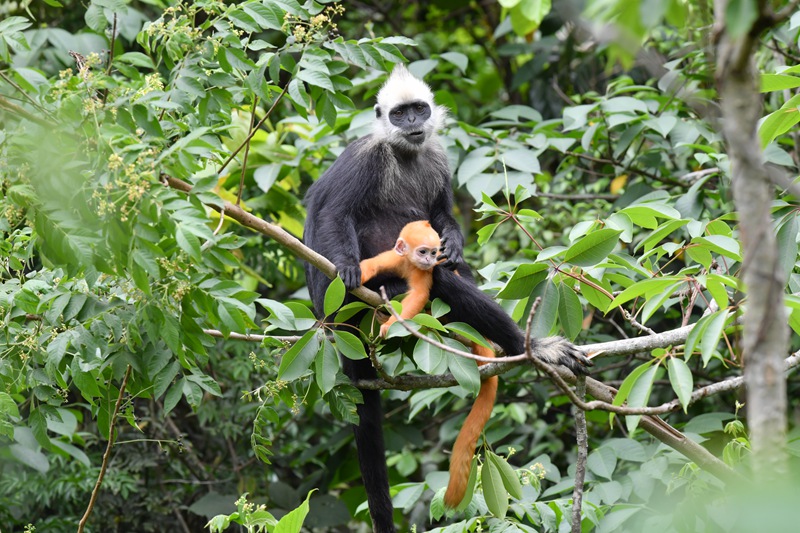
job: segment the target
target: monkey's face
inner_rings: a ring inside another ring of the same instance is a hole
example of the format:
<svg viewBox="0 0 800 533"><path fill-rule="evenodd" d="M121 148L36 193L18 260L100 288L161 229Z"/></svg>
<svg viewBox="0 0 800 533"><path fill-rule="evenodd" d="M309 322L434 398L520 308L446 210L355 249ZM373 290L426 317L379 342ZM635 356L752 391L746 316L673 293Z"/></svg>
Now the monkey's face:
<svg viewBox="0 0 800 533"><path fill-rule="evenodd" d="M386 139L393 144L409 150L416 150L422 147L426 141L436 129L436 121L432 117L435 110L426 102L419 99L394 105L387 114L379 105L375 107L377 119L382 126L383 133Z"/></svg>
<svg viewBox="0 0 800 533"><path fill-rule="evenodd" d="M437 257L439 253L439 247L421 246L417 246L413 251L410 259L416 267L422 270L431 270L437 263Z"/></svg>
<svg viewBox="0 0 800 533"><path fill-rule="evenodd" d="M426 140L431 129L430 117L432 113L429 104L419 100L413 102L401 104L392 108L388 115L388 120L393 126L399 130L398 133L409 143L413 145L420 145Z"/></svg>

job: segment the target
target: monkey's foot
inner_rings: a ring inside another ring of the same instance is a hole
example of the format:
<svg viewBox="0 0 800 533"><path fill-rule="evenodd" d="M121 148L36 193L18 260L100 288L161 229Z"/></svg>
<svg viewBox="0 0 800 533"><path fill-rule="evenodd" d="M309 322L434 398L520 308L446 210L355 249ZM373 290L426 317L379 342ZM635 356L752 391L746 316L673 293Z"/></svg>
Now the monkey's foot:
<svg viewBox="0 0 800 533"><path fill-rule="evenodd" d="M592 361L586 357L582 351L563 337L554 336L541 339L531 339L532 344L531 347L532 355L551 364L555 364L565 366L571 370L575 374L588 374L588 367L593 366Z"/></svg>

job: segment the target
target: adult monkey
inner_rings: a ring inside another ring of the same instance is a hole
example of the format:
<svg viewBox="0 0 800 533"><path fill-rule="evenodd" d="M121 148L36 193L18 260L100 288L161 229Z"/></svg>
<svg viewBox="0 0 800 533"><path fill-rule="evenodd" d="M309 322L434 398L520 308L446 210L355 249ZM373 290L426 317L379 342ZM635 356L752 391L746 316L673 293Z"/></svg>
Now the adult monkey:
<svg viewBox="0 0 800 533"><path fill-rule="evenodd" d="M373 133L351 143L322 176L310 188L306 196L307 214L304 236L307 245L333 262L348 290L359 287L361 278L359 262L392 248L401 229L412 220L428 220L444 242L446 262L434 269L430 298L440 298L450 305L449 320L467 322L509 354L521 354L524 350L524 336L515 322L489 297L478 289L467 266L462 262L463 234L452 214L453 198L447 157L436 133L442 126L447 111L434 103L430 88L401 65L397 65L377 96L376 117ZM354 427L358 457L374 529L378 533L395 532L382 433L382 414L379 391L362 390L364 403L358 405L359 425ZM572 344L558 337L530 341L534 355L549 362L564 365L576 372L584 372L589 362ZM308 287L317 314L322 319L324 294L330 280L316 268L306 265ZM368 359L355 361L342 357L344 372L353 380L376 378L376 374ZM404 292L407 286L402 279L388 275L380 275L366 284L372 290L384 285L390 298Z"/></svg>

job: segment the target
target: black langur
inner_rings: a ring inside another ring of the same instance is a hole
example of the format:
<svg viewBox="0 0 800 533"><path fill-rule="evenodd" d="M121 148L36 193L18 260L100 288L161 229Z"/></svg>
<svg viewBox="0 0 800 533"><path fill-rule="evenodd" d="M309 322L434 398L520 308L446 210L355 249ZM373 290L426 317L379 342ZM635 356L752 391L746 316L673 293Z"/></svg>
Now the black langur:
<svg viewBox="0 0 800 533"><path fill-rule="evenodd" d="M437 135L447 111L434 103L430 87L398 64L378 94L374 132L351 143L337 159L309 189L305 200L308 211L303 238L308 246L333 261L348 291L361 284L360 261L392 248L399 233L408 222L426 219L443 240L445 262L434 269L430 299L440 298L450 306L449 320L466 322L495 342L508 354L524 353L524 336L519 327L494 300L477 288L468 267L461 261L464 238L452 213L453 197L448 159ZM378 533L395 532L382 433L382 413L379 391L362 390L364 403L358 405L359 425L354 427L358 457L374 529ZM533 354L548 362L565 365L575 372L584 372L588 361L571 343L559 337L531 340ZM307 284L316 312L322 319L324 294L331 280L316 268L306 264ZM407 291L406 281L396 276L381 274L365 284L372 289L385 288L390 298ZM376 378L376 374L368 359L354 361L343 357L343 370L353 380Z"/></svg>

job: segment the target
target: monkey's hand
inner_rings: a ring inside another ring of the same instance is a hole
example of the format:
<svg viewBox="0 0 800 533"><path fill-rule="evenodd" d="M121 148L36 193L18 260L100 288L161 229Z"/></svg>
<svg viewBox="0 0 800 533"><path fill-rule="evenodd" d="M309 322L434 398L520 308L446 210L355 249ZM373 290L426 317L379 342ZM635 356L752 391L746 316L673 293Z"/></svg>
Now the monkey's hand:
<svg viewBox="0 0 800 533"><path fill-rule="evenodd" d="M446 237L441 240L440 253L437 258L441 266L450 270L454 270L463 262L462 250L454 246L447 246L448 239Z"/></svg>
<svg viewBox="0 0 800 533"><path fill-rule="evenodd" d="M338 268L338 276L342 279L347 290L349 291L361 286L361 269L359 264L355 264L357 265L345 266Z"/></svg>

